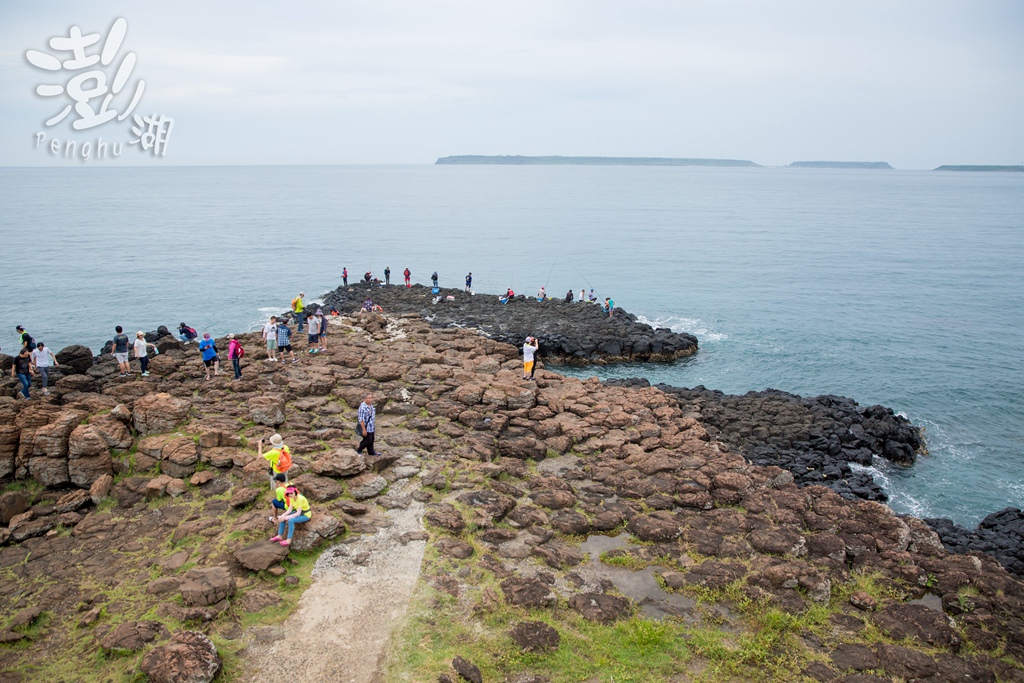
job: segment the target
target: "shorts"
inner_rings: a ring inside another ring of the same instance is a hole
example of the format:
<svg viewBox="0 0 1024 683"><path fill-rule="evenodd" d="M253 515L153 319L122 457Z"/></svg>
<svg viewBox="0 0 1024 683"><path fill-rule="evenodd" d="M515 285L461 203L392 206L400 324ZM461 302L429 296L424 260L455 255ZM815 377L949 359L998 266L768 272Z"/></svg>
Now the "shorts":
<svg viewBox="0 0 1024 683"><path fill-rule="evenodd" d="M285 503L275 498L272 502L273 507L283 510L287 508L286 507Z"/></svg>
<svg viewBox="0 0 1024 683"><path fill-rule="evenodd" d="M276 339L266 339L266 346L267 350L272 351L277 349L277 343Z"/></svg>
<svg viewBox="0 0 1024 683"><path fill-rule="evenodd" d="M115 353L114 356L118 363L127 363L129 359L129 355L126 351L125 353Z"/></svg>
<svg viewBox="0 0 1024 683"><path fill-rule="evenodd" d="M308 342L311 343L315 343L320 340L319 339L319 334L309 334L308 337Z"/></svg>
<svg viewBox="0 0 1024 683"><path fill-rule="evenodd" d="M214 357L208 360L203 361L204 365L208 368L213 366L215 362L219 362L219 358L218 356L214 356Z"/></svg>
<svg viewBox="0 0 1024 683"><path fill-rule="evenodd" d="M286 344L288 345L282 345L278 346L278 350L282 352L291 352L292 348L290 344Z"/></svg>
<svg viewBox="0 0 1024 683"><path fill-rule="evenodd" d="M532 370L534 365L534 361L527 361L525 362L524 363L524 374L529 374Z"/></svg>

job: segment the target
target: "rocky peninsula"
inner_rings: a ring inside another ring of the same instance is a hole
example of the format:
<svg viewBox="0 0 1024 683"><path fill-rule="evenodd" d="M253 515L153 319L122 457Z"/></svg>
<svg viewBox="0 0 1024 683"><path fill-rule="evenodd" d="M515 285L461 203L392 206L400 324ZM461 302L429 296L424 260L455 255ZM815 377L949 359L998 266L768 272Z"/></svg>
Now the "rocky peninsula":
<svg viewBox="0 0 1024 683"><path fill-rule="evenodd" d="M429 322L414 311L332 317L328 352L303 356L298 364L267 363L258 334L239 335L248 352L241 382L222 375L205 382L197 349L153 332L159 351L146 378L120 379L114 360L75 346L60 352L64 367L49 396L16 401L13 382L5 380L0 405L0 667L4 681L212 681L327 680L555 683L584 680L975 681L1024 681L1024 585L985 553L949 554L929 525L871 500L845 498L831 487L825 462L820 482L801 481L790 468L754 463L744 453L759 439L772 448L854 457L862 448L876 454L878 429L904 427L887 413L855 410L865 431L852 439L825 429L849 407L765 395L727 408L705 392L604 384L539 369L536 382L522 381L518 345L529 330L507 330L517 344L443 322L429 301ZM313 503L313 515L289 550L268 541L269 488L255 441L277 431L296 454L291 476ZM353 452L355 408L368 391L377 396L379 457L363 457ZM778 430L767 416L745 430L740 414L756 405L766 416L787 413Z"/></svg>
<svg viewBox="0 0 1024 683"><path fill-rule="evenodd" d="M358 311L368 297L391 315L413 315L423 318L434 328L472 328L490 338L520 347L529 335L540 341L539 358L572 365L602 364L627 361L669 361L692 355L698 351L698 340L693 335L675 332L667 328L654 329L623 309L616 309L611 318L597 305L587 302L567 303L560 299L551 299L541 302L535 297L519 295L504 303L497 295L469 294L460 289L441 288L437 295L423 285L380 287L360 283L347 287L340 287L324 296L325 306L345 313Z"/></svg>

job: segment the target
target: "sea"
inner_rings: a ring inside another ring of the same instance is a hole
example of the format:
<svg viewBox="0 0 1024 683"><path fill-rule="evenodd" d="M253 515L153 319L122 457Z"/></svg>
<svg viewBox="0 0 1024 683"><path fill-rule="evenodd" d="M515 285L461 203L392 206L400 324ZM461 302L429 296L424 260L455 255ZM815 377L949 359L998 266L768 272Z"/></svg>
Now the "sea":
<svg viewBox="0 0 1024 683"><path fill-rule="evenodd" d="M804 395L837 394L890 407L924 428L930 453L907 470L881 462L870 468L898 511L974 525L988 513L1024 501L1024 174L770 168L534 166L436 166L84 167L0 169L5 274L0 299L0 344L5 352L17 346L17 323L54 349L83 342L97 351L120 324L129 332L186 323L217 335L256 328L303 290L311 300L340 284L343 266L352 280L390 267L393 283L407 266L420 284L436 269L442 286L460 287L470 271L476 292L535 292L543 285L552 297L585 288L651 323L698 336L699 354L671 364L642 364L566 371L582 376L641 376L657 382L736 393L773 388Z"/></svg>

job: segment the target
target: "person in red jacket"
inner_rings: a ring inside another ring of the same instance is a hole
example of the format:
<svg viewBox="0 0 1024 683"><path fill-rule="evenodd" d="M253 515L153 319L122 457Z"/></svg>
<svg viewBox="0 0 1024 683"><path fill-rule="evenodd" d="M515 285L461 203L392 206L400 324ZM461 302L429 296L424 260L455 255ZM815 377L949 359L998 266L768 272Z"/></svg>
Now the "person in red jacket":
<svg viewBox="0 0 1024 683"><path fill-rule="evenodd" d="M411 270L407 267L404 271L405 284L407 288L411 288Z"/></svg>

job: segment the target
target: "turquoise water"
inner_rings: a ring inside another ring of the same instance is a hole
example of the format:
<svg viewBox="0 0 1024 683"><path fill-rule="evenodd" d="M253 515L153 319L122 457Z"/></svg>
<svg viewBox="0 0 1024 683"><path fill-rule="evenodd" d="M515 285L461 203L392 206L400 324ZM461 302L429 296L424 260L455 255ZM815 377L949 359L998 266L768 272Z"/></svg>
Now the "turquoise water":
<svg viewBox="0 0 1024 683"><path fill-rule="evenodd" d="M354 277L389 266L396 277L407 265L420 283L436 268L444 286L459 286L470 269L477 291L535 291L543 284L554 297L585 286L652 322L697 334L702 346L697 357L669 366L634 366L600 370L602 376L638 375L682 386L702 385L732 393L773 388L809 395L835 393L892 407L925 427L931 453L910 470L878 472L896 509L972 523L991 510L1024 503L1024 486L1018 480L1024 447L1024 182L1020 174L707 168L373 166L365 167L289 167L0 169L7 271L0 301L0 346L12 348L18 322L53 347L84 342L98 349L117 323L132 331L183 321L218 334L256 326L268 313L283 310L300 289L314 297L339 284L342 266Z"/></svg>

